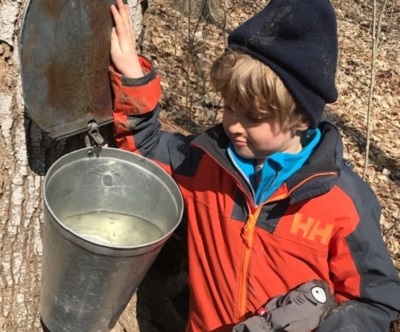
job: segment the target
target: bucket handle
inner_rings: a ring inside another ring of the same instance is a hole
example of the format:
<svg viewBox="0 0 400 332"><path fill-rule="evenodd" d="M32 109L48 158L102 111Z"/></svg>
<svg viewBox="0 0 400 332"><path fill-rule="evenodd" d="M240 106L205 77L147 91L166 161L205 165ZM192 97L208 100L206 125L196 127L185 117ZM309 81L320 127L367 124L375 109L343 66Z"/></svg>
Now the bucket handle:
<svg viewBox="0 0 400 332"><path fill-rule="evenodd" d="M103 137L101 135L99 131L99 126L96 121L93 120L88 122L88 132L86 136L85 137L85 145L90 148L87 153L89 157L93 156L95 153L96 157L98 157L103 146L105 141Z"/></svg>

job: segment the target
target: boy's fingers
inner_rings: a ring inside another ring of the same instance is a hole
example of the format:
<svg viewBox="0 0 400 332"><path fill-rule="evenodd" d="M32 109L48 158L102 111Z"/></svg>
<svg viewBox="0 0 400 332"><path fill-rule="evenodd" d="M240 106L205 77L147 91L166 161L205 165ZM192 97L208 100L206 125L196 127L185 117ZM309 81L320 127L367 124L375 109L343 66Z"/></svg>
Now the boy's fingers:
<svg viewBox="0 0 400 332"><path fill-rule="evenodd" d="M126 28L125 20L123 12L125 11L120 9L118 6L118 9L115 5L111 5L111 10L115 24L115 25L117 29L117 33L121 28Z"/></svg>
<svg viewBox="0 0 400 332"><path fill-rule="evenodd" d="M125 5L126 11L128 16L129 32L131 36L133 39L134 41L135 37L135 33L133 28L133 24L131 16L131 11L129 5Z"/></svg>
<svg viewBox="0 0 400 332"><path fill-rule="evenodd" d="M124 23L119 11L118 10L113 4L111 8L115 24L115 33L119 43L121 47L124 45L128 45L130 41L130 37L131 37Z"/></svg>
<svg viewBox="0 0 400 332"><path fill-rule="evenodd" d="M128 7L130 6L125 5L122 0L117 0L117 4L119 13L122 19L122 21L127 31L129 31L129 26L130 14L129 10L127 13L126 7L130 8Z"/></svg>
<svg viewBox="0 0 400 332"><path fill-rule="evenodd" d="M111 44L110 51L112 63L117 67L119 66L119 63L121 56L123 53L121 49L121 47L119 43L118 37L115 30L113 30L111 34Z"/></svg>
<svg viewBox="0 0 400 332"><path fill-rule="evenodd" d="M117 8L118 6L119 11L121 11L121 10L124 6L125 5L122 0L116 0Z"/></svg>
<svg viewBox="0 0 400 332"><path fill-rule="evenodd" d="M116 31L114 27L113 26L111 33L111 52L114 53L120 49L118 37Z"/></svg>
<svg viewBox="0 0 400 332"><path fill-rule="evenodd" d="M116 5L111 5L111 10L113 17L115 25L115 26L117 29L117 30L121 28L121 26L123 26L122 18L119 11L118 10L115 6Z"/></svg>

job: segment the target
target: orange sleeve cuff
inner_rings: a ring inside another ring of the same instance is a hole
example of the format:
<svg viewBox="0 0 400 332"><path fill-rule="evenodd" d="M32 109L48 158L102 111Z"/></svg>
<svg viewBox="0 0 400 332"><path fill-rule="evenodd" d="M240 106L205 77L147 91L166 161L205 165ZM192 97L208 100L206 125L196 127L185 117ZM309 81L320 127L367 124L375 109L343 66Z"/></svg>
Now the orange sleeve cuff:
<svg viewBox="0 0 400 332"><path fill-rule="evenodd" d="M143 78L133 79L128 79L119 74L111 65L109 69L111 83L114 95L114 112L121 113L125 115L138 115L147 113L153 111L158 103L161 96L161 91L160 78L156 76L150 79L146 79L147 74L151 76L152 66L150 61L140 56L139 60L143 69L146 74Z"/></svg>

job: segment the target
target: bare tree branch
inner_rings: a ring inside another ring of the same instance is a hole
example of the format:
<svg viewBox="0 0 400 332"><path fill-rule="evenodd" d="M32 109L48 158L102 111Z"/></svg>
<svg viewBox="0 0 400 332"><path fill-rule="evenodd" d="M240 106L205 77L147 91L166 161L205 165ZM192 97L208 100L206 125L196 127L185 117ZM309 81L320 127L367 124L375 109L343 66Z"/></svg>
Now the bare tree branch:
<svg viewBox="0 0 400 332"><path fill-rule="evenodd" d="M369 162L370 144L373 126L372 108L374 91L375 86L376 64L376 60L378 49L379 42L381 31L381 26L383 14L385 10L387 4L387 0L384 0L379 12L379 14L377 17L377 1L373 0L373 4L372 41L372 52L371 69L371 73L369 95L368 107L367 112L367 126L366 149L366 153L364 166L362 178L365 179Z"/></svg>

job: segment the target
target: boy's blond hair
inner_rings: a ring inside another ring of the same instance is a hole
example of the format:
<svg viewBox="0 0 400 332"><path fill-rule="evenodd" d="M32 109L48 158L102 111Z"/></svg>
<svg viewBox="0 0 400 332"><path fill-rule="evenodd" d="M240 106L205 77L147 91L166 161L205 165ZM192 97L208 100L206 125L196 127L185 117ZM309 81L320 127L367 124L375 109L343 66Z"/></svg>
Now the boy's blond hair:
<svg viewBox="0 0 400 332"><path fill-rule="evenodd" d="M211 68L210 76L212 84L224 100L225 105L237 109L247 111L252 118L266 121L271 120L277 120L281 130L286 131L295 129L306 120L306 116L299 110L290 94L280 79L268 66L244 53L227 50L222 56L215 61Z"/></svg>

